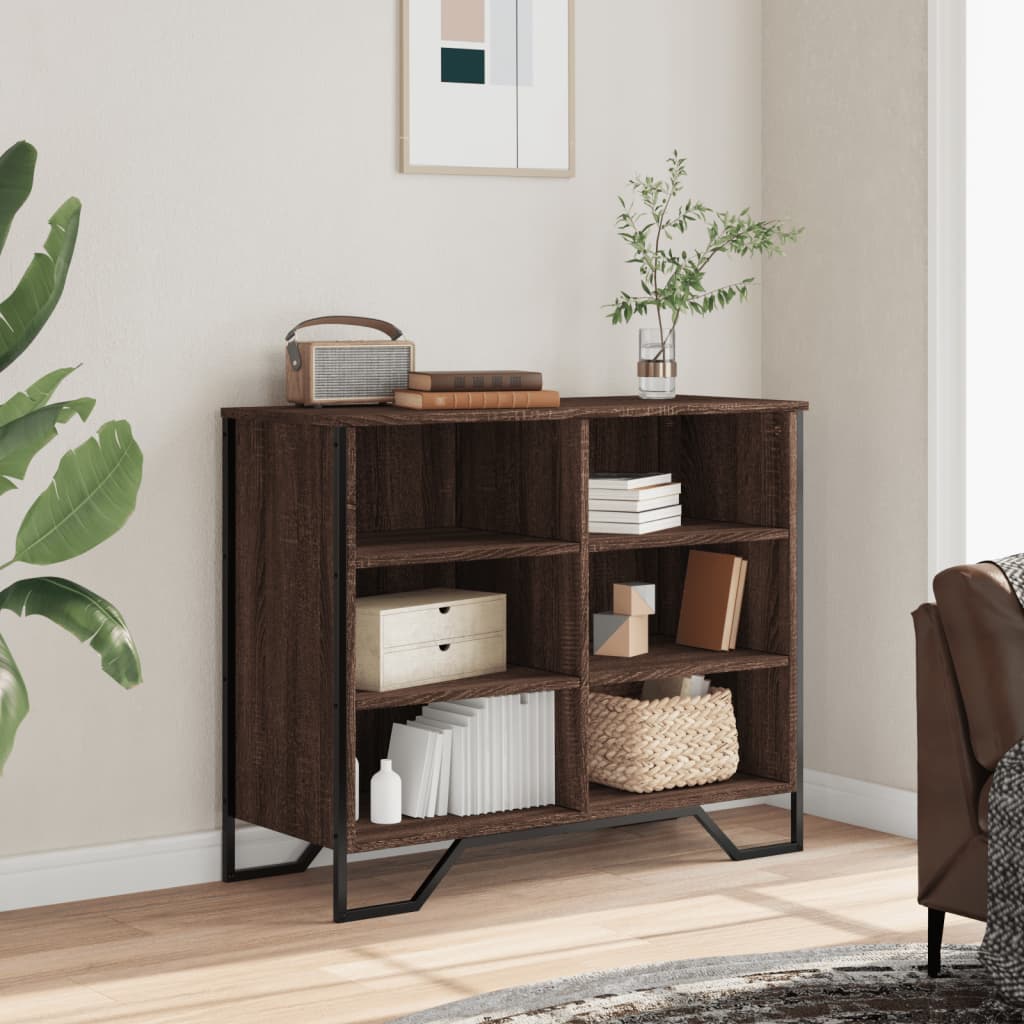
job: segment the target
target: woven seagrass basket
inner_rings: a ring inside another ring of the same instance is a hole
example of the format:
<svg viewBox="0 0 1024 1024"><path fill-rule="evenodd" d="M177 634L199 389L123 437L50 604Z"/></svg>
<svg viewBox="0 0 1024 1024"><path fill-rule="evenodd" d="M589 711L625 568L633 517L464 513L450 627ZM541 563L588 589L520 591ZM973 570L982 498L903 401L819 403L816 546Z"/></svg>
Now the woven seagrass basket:
<svg viewBox="0 0 1024 1024"><path fill-rule="evenodd" d="M589 694L588 763L590 780L601 784L630 792L647 793L678 787L702 785L730 778L738 769L738 736L730 689L712 688L705 697L675 697L647 701L599 693Z"/></svg>

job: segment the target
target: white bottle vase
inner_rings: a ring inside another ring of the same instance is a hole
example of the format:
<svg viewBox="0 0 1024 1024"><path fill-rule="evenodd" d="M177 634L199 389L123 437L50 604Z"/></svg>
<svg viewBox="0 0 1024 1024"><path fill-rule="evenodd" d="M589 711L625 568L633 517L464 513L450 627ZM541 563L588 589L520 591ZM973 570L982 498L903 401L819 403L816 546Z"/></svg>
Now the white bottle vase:
<svg viewBox="0 0 1024 1024"><path fill-rule="evenodd" d="M382 759L380 769L370 780L370 819L373 824L395 824L401 821L402 790L400 776L393 771L390 759Z"/></svg>

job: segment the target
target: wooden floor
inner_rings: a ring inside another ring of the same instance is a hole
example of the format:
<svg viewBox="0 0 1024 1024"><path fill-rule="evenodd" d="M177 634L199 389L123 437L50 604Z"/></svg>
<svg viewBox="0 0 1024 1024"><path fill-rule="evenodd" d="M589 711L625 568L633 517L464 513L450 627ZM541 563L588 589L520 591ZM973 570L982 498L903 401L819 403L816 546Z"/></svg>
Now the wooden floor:
<svg viewBox="0 0 1024 1024"><path fill-rule="evenodd" d="M660 961L839 944L923 941L925 916L916 904L915 847L911 841L809 818L805 853L731 864L693 821L665 822L469 851L419 914L337 926L329 924L329 869L227 886L216 884L0 914L0 1021L42 1023L113 1022L250 1024L383 1021L405 1012L503 987L594 970ZM410 893L433 859L419 856L354 864L354 897L360 902L402 898ZM789 815L775 808L747 808L715 816L744 845L782 838ZM983 926L953 917L946 926L949 941L980 942Z"/></svg>

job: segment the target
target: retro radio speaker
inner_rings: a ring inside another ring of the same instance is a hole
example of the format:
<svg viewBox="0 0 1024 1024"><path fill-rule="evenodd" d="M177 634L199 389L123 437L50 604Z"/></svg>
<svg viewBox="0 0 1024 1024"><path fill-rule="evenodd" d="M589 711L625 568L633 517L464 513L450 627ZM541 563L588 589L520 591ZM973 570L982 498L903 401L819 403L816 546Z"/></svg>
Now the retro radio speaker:
<svg viewBox="0 0 1024 1024"><path fill-rule="evenodd" d="M373 404L392 403L394 390L408 388L408 373L414 369L414 344L407 340L401 340L402 330L385 321L358 316L323 316L302 321L286 334L286 397L289 402L304 405ZM347 325L368 327L386 334L389 340L342 341L297 341L294 334L301 329L318 325Z"/></svg>

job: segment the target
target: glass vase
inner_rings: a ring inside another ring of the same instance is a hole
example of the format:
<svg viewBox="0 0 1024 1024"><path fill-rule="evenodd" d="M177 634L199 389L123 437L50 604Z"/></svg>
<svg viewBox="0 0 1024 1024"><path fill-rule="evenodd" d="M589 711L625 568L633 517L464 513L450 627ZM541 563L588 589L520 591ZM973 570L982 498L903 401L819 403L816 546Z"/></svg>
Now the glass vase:
<svg viewBox="0 0 1024 1024"><path fill-rule="evenodd" d="M674 329L663 331L659 328L640 328L639 333L639 357L637 365L638 391L639 397L646 399L668 399L676 396L676 375L677 371Z"/></svg>

